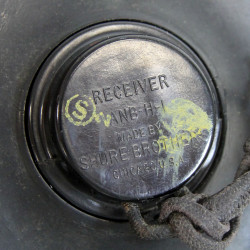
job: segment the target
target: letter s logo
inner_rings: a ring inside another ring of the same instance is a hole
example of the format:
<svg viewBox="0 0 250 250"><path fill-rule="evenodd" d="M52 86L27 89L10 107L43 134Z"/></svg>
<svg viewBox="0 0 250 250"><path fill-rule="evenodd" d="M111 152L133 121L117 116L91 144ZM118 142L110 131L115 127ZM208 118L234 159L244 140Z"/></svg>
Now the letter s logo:
<svg viewBox="0 0 250 250"><path fill-rule="evenodd" d="M67 100L65 108L65 116L67 117L70 122L77 126L85 126L90 123L92 122L96 115L96 107L92 99L84 95L85 96L79 96L79 94L77 94Z"/></svg>
<svg viewBox="0 0 250 250"><path fill-rule="evenodd" d="M75 111L73 111L72 115L76 118L81 121L86 117L87 113L86 107L88 107L89 106L87 102L86 101L78 100L75 105L76 110L77 108L78 113ZM83 107L84 106L81 106L82 103L85 107ZM78 114L79 113L81 114Z"/></svg>

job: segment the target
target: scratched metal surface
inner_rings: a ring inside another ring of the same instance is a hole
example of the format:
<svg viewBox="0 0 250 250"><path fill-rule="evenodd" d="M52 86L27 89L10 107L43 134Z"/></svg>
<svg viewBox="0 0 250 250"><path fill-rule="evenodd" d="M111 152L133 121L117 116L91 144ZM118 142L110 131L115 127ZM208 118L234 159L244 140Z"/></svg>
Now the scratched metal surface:
<svg viewBox="0 0 250 250"><path fill-rule="evenodd" d="M249 31L250 15L249 1L235 1L231 0L214 1L187 0L175 1L137 1L67 1L8 0L0 2L1 15L0 30L0 83L0 106L1 114L0 127L1 135L0 140L1 164L0 173L0 221L1 225L0 236L0 249L80 249L150 249L188 249L177 239L168 239L164 241L143 241L136 238L127 223L120 223L98 219L73 208L52 191L36 170L27 149L23 124L24 114L24 101L33 78L41 64L55 46L71 34L93 23L117 19L126 19L144 21L164 27L183 39L194 48L207 64L216 83L222 101L225 127L223 134L223 143L209 181L200 190L210 194L216 192L232 181L242 155L242 146L245 140L249 135L250 114L249 93L249 71L250 37ZM241 223L241 229L229 249L249 249L250 245L249 235L250 211L248 207Z"/></svg>

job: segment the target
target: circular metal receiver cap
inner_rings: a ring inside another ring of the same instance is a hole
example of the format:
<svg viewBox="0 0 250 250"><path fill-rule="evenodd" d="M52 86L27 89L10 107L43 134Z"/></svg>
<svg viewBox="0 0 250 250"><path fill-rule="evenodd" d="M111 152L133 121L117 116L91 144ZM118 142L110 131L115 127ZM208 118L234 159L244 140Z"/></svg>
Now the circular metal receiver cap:
<svg viewBox="0 0 250 250"><path fill-rule="evenodd" d="M214 131L215 121L214 95L209 85L209 81L198 65L185 53L173 45L153 38L138 36L122 38L99 44L81 56L79 60L73 65L64 82L61 92L62 99L59 106L58 124L62 133L61 137L70 162L77 172L89 183L99 191L113 197L125 200L144 199L163 194L176 188L188 180L202 164L209 150Z"/></svg>

